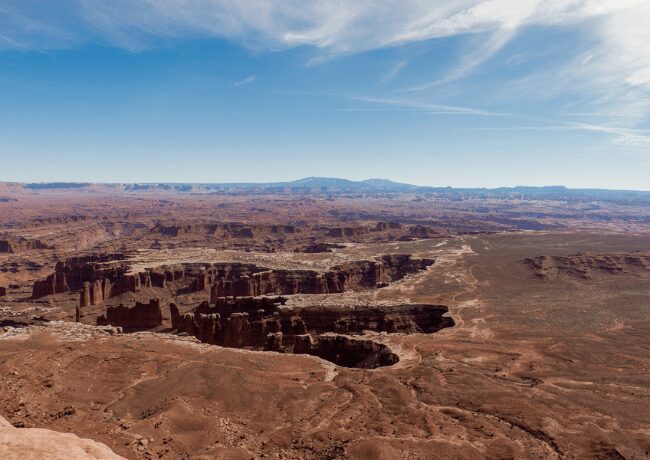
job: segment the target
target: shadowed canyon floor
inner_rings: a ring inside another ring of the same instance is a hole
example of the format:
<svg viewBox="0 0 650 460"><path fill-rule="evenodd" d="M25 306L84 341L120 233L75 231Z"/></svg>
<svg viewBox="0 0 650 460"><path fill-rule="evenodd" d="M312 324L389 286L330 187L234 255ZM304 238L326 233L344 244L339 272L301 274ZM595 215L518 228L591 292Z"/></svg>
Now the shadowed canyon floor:
<svg viewBox="0 0 650 460"><path fill-rule="evenodd" d="M217 209L222 200L237 200L248 204L239 210L241 220L270 228L250 237L223 236L223 227L181 234L144 221L130 230L103 236L78 249L64 235L85 233L88 225L55 221L30 228L16 203L9 201L15 221L7 231L47 245L3 254L0 284L8 290L0 299L0 414L18 429L39 428L68 433L104 444L122 458L237 459L266 458L301 459L557 458L644 459L650 455L650 319L650 237L643 226L612 232L613 224L548 217L545 223L558 228L537 230L499 229L470 209L461 219L486 224L472 234L451 224L461 211L450 203L448 226L425 224L426 206L410 197L395 198L413 209L394 208L383 220L332 217L325 209L372 210L379 198L311 197L314 203L296 207L300 216L290 220L280 207L273 223L245 197L163 198L173 207L187 199L192 219L207 220L202 199ZM371 369L349 366L338 357L296 352L295 347L328 334L385 348L397 358ZM92 264L66 271L66 289L33 298L33 287L56 271L56 265L74 257L124 253L125 271L110 271L110 289L104 291L107 272ZM153 321L131 333L108 310L120 306L141 321L136 304L151 305ZM136 289L112 289L134 273L145 273ZM101 280L102 297L91 296L91 284ZM45 206L31 194L23 206ZM91 210L92 198L82 194L78 200ZM160 213L153 199L143 213ZM552 206L539 202L523 204L544 210ZM301 251L317 243L324 252ZM134 198L120 195L125 210ZM431 260L431 264L412 266L412 260ZM232 221L232 215L221 215L213 220ZM281 202L299 199L280 195Z"/></svg>

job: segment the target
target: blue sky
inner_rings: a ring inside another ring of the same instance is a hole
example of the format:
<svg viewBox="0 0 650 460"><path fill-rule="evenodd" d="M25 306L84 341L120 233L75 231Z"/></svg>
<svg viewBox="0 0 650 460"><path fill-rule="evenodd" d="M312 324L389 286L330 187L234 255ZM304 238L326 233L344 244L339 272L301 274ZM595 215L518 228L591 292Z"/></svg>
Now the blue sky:
<svg viewBox="0 0 650 460"><path fill-rule="evenodd" d="M574 187L650 189L650 26L650 3L645 0L500 0L410 1L333 1L119 0L62 0L55 2L4 0L0 9L0 181L194 182L279 181L315 175L361 179L377 177L424 185L496 186L561 184Z"/></svg>

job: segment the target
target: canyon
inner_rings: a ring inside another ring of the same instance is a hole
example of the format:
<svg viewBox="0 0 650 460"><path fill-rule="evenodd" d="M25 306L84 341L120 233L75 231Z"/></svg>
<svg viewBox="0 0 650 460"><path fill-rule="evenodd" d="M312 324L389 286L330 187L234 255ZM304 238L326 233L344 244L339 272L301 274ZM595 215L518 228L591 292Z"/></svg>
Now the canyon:
<svg viewBox="0 0 650 460"><path fill-rule="evenodd" d="M554 189L464 190L362 187L344 190L304 182L300 186L148 184L0 184L0 391L0 457L77 455L81 458L176 459L200 458L369 459L418 458L647 458L650 447L648 433L648 317L650 269L650 212L642 195Z"/></svg>

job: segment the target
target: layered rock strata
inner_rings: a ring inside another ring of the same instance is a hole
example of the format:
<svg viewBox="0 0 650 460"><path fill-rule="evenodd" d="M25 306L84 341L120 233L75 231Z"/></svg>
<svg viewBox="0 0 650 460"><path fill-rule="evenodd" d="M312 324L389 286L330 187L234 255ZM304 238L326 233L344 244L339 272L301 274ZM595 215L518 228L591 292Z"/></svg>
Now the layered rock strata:
<svg viewBox="0 0 650 460"><path fill-rule="evenodd" d="M165 289L174 295L210 290L212 304L217 298L268 295L313 294L339 293L347 290L375 288L400 279L409 274L423 270L434 263L434 259L414 259L409 255L387 255L371 261L355 261L335 266L326 271L270 269L253 264L220 262L209 264L188 264L148 268L134 273L122 254L80 257L56 263L55 271L45 279L34 282L32 293L33 299L65 292L80 292L80 306L96 305L107 299L128 292L136 292L142 287L155 287Z"/></svg>
<svg viewBox="0 0 650 460"><path fill-rule="evenodd" d="M574 277L587 279L597 274L639 274L650 271L650 253L646 252L617 253L606 254L586 253L578 253L565 256L548 256L544 255L523 260L536 276L545 279L551 279L561 277Z"/></svg>
<svg viewBox="0 0 650 460"><path fill-rule="evenodd" d="M105 315L97 317L97 326L117 326L122 328L126 332L130 332L151 329L162 325L162 314L159 300L153 299L148 303L144 303L136 302L133 307L126 307L122 305L115 307L107 307Z"/></svg>
<svg viewBox="0 0 650 460"><path fill-rule="evenodd" d="M219 298L213 307L205 301L191 312L182 315L174 304L170 305L172 327L178 332L186 333L198 338L201 342L236 348L246 348L291 353L315 355L344 366L370 368L394 364L399 358L384 345L368 340L352 338L347 335L361 334L365 331L396 333L431 333L454 325L453 319L442 316L449 310L443 305L407 305L372 307L305 307L298 309L283 307L284 298L260 298L246 297L237 299L229 298Z"/></svg>
<svg viewBox="0 0 650 460"><path fill-rule="evenodd" d="M290 235L301 231L293 225L251 225L234 222L230 222L216 223L171 224L157 224L151 232L173 237L179 237L185 235L212 235L221 239L240 238L251 239L266 235Z"/></svg>
<svg viewBox="0 0 650 460"><path fill-rule="evenodd" d="M0 240L0 253L17 253L30 250L39 249L53 249L53 246L45 244L39 240L30 240L20 237L22 238L12 238L4 239Z"/></svg>

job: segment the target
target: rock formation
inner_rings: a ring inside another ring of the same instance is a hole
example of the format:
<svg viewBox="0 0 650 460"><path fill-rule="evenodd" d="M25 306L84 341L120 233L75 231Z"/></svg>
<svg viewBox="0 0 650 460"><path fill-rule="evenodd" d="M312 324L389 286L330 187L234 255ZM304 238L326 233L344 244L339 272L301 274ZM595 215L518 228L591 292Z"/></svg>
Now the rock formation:
<svg viewBox="0 0 650 460"><path fill-rule="evenodd" d="M430 238L434 238L444 236L441 232L431 227L424 226L416 225L409 228L409 235L416 238L423 238L421 239Z"/></svg>
<svg viewBox="0 0 650 460"><path fill-rule="evenodd" d="M369 233L370 229L367 227L337 227L331 229L327 231L326 235L330 237L338 238L360 236Z"/></svg>
<svg viewBox="0 0 650 460"><path fill-rule="evenodd" d="M334 306L318 306L301 308L298 313L308 329L317 333L334 332L344 334L359 334L367 330L378 332L399 333L433 333L444 328L454 326L453 318L442 316L448 312L448 307L443 305L411 304L390 306L364 306L356 307Z"/></svg>
<svg viewBox="0 0 650 460"><path fill-rule="evenodd" d="M326 253L333 252L332 249L342 249L346 247L343 245L331 243L316 243L307 246L301 249L296 249L295 252L312 253Z"/></svg>
<svg viewBox="0 0 650 460"><path fill-rule="evenodd" d="M397 222L378 222L374 230L379 232L389 230L398 230L402 228L401 224Z"/></svg>
<svg viewBox="0 0 650 460"><path fill-rule="evenodd" d="M174 237L179 237L185 235L214 236L221 239L240 238L249 239L263 237L266 235L276 235L293 234L299 231L295 226L289 225L253 225L235 222L214 222L210 223L166 224L161 223L156 225L152 231L164 235Z"/></svg>
<svg viewBox="0 0 650 460"><path fill-rule="evenodd" d="M24 251L36 249L52 249L55 247L45 244L39 240L29 240L25 238L20 237L18 238L12 238L4 239L0 240L0 253L18 253Z"/></svg>
<svg viewBox="0 0 650 460"><path fill-rule="evenodd" d="M33 298L66 292L80 292L80 306L96 305L107 299L128 292L136 292L142 287L155 287L165 289L175 295L210 290L213 304L216 298L274 295L340 293L350 289L369 289L400 279L409 274L425 269L434 263L434 259L414 259L409 255L387 255L371 261L353 261L333 267L329 271L270 269L252 264L236 263L189 264L148 268L138 272L132 272L123 255L114 255L79 257L56 263L55 272L43 280L36 281L33 286Z"/></svg>
<svg viewBox="0 0 650 460"><path fill-rule="evenodd" d="M141 283L139 276L128 273L128 266L119 262L125 257L120 254L109 254L107 255L97 255L78 257L68 259L64 262L58 262L55 267L55 271L44 280L39 280L34 283L32 297L37 298L49 295L73 291L82 291L85 282L93 283L93 287L97 287L97 292L89 293L90 297L98 300L131 290L135 290ZM100 287L97 281L102 283Z"/></svg>
<svg viewBox="0 0 650 460"><path fill-rule="evenodd" d="M325 334L319 336L315 345L311 346L309 354L315 355L341 366L363 368L371 369L383 366L389 366L395 364L399 361L399 357L390 350L386 345L369 340L358 339L341 335L331 334Z"/></svg>
<svg viewBox="0 0 650 460"><path fill-rule="evenodd" d="M218 298L214 307L205 301L189 313L181 314L175 304L170 305L172 327L178 332L183 332L198 338L201 342L237 348L261 349L271 351L315 355L344 366L370 368L393 364L399 360L386 346L367 340L351 338L340 334L361 334L365 331L396 333L432 333L455 324L453 319L442 316L449 310L443 305L405 305L374 307L342 307L334 306L304 307L297 309L282 306L283 298L228 297Z"/></svg>
<svg viewBox="0 0 650 460"><path fill-rule="evenodd" d="M125 460L116 454L104 444L88 439L80 438L70 433L63 433L41 428L15 428L8 422L0 416L0 458L8 460L16 459L31 460Z"/></svg>
<svg viewBox="0 0 650 460"><path fill-rule="evenodd" d="M162 324L162 314L160 306L160 301L157 299L152 299L148 304L137 302L131 308L120 305L116 307L107 307L105 315L97 317L97 325L107 326L108 325L121 327L126 332L130 332L154 328Z"/></svg>
<svg viewBox="0 0 650 460"><path fill-rule="evenodd" d="M650 253L644 252L631 252L633 253L617 254L613 253L609 254L578 253L567 256L549 256L543 255L538 257L525 259L524 262L539 278L550 279L561 277L574 277L588 279L597 274L635 274L650 271Z"/></svg>
<svg viewBox="0 0 650 460"><path fill-rule="evenodd" d="M0 297L6 296L7 292L7 291L6 287L4 287L0 286Z"/></svg>

